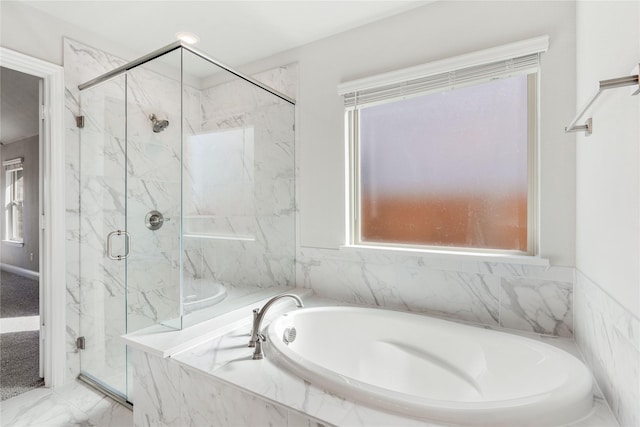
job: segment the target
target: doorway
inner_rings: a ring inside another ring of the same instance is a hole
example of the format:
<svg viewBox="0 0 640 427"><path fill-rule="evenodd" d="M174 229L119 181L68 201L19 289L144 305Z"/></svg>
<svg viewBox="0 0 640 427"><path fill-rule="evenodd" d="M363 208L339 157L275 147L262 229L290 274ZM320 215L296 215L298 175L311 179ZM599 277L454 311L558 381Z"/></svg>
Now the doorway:
<svg viewBox="0 0 640 427"><path fill-rule="evenodd" d="M27 261L38 264L38 293L39 299L38 334L39 350L38 377L44 377L45 387L56 387L64 384L66 363L65 348L65 299L66 291L65 268L65 178L63 117L64 109L64 80L62 67L0 46L0 66L8 70L25 74L39 81L39 103L37 108L39 144L37 165L28 167L39 171L40 183L37 214L38 250L28 250ZM3 182L9 179L16 182L26 177L26 161L21 163L20 158L26 156L11 157L2 167ZM20 198L13 197L11 205L11 226L20 222ZM9 240L21 243L17 225ZM7 200L3 200L3 209L7 208ZM22 277L28 274L29 269L24 269ZM19 183L12 191L19 191ZM6 220L0 227L7 228ZM0 244L0 252L4 249ZM22 173L17 172L22 167Z"/></svg>
<svg viewBox="0 0 640 427"><path fill-rule="evenodd" d="M40 120L42 79L22 72L0 67L1 117L0 122L0 198L3 202L0 217L0 399L5 400L14 396L44 385L40 325L40 240L39 219L41 192L40 154L41 150L40 131Z"/></svg>

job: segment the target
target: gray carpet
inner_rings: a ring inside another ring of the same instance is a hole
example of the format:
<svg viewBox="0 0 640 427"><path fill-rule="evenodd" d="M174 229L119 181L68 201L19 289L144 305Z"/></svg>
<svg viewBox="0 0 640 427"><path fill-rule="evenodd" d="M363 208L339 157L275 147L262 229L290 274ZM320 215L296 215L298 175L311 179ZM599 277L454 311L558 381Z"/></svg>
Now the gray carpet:
<svg viewBox="0 0 640 427"><path fill-rule="evenodd" d="M0 400L5 400L30 390L44 385L43 379L39 378L39 358L38 349L39 331L28 331L22 332L0 334Z"/></svg>
<svg viewBox="0 0 640 427"><path fill-rule="evenodd" d="M31 316L39 315L39 281L30 279L15 274L4 271L0 271L0 318Z"/></svg>
<svg viewBox="0 0 640 427"><path fill-rule="evenodd" d="M39 331L25 331L20 332L0 334L0 400L5 400L30 390L44 385L43 379L39 378ZM39 296L38 281L26 278L4 271L0 271L0 318L5 318L29 316L35 316L39 314Z"/></svg>

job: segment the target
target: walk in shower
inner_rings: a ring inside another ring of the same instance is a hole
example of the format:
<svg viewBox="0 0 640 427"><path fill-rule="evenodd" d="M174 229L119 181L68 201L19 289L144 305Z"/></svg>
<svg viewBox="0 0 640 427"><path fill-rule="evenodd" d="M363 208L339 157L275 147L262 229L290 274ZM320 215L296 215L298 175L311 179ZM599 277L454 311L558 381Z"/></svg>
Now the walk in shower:
<svg viewBox="0 0 640 427"><path fill-rule="evenodd" d="M120 342L119 336L148 328L180 329L224 313L294 286L295 266L294 133L294 102L288 97L259 82L230 69L189 46L177 42L80 85L80 272L80 354L81 376L132 402L126 346Z"/></svg>

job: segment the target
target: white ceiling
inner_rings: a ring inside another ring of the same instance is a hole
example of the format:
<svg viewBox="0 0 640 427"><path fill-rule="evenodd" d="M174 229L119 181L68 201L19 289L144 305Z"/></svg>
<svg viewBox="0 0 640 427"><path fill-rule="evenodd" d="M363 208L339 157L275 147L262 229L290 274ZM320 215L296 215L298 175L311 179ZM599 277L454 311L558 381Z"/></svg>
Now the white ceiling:
<svg viewBox="0 0 640 427"><path fill-rule="evenodd" d="M12 143L39 133L39 114L38 110L39 100L39 78L2 67L0 69L0 143Z"/></svg>
<svg viewBox="0 0 640 427"><path fill-rule="evenodd" d="M177 32L186 31L195 32L201 39L195 47L228 65L239 66L284 51L427 4L429 0L409 1L404 0L312 1L303 0L275 1L121 1L37 1L23 0L23 3L129 47L141 56L173 42Z"/></svg>
<svg viewBox="0 0 640 427"><path fill-rule="evenodd" d="M184 31L196 33L201 39L196 48L231 66L238 66L254 61L427 4L436 0L358 0L354 1L334 0L313 1L305 0L273 1L268 0L254 1L163 1L98 1L88 0L58 1L54 0L40 1L22 0L22 3L124 46L141 56L158 49L175 41L175 34ZM38 133L37 104L38 100L37 79L8 70L2 69L2 110L0 128L0 141L4 143L13 142Z"/></svg>

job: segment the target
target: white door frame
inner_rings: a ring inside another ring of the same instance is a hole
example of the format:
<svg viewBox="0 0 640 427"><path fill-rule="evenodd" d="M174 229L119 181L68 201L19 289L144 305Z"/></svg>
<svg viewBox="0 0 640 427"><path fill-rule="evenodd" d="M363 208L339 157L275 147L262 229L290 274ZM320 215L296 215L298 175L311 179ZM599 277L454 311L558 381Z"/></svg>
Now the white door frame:
<svg viewBox="0 0 640 427"><path fill-rule="evenodd" d="M40 282L43 289L43 298L40 315L44 349L44 378L46 387L57 387L65 383L66 353L65 349L66 335L65 315L66 309L66 271L65 174L64 108L64 71L62 67L0 46L0 66L38 77L43 78L44 118L42 125L43 133L40 137L42 142L42 187L43 198L40 239Z"/></svg>

